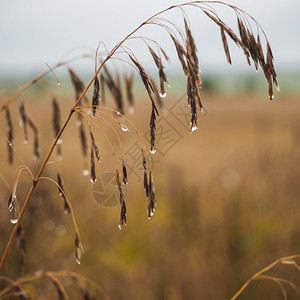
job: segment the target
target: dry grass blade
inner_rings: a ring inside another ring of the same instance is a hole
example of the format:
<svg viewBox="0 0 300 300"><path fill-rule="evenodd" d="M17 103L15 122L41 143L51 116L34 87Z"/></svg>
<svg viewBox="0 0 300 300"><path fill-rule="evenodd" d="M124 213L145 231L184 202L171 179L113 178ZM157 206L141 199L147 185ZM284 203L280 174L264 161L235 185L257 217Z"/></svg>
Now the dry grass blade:
<svg viewBox="0 0 300 300"><path fill-rule="evenodd" d="M13 164L13 152L14 152L10 144L14 144L14 140L13 125L11 118L10 112L8 106L5 110L6 119L7 125L6 124L6 129L8 133L8 141L9 139L8 148L8 160L9 164Z"/></svg>
<svg viewBox="0 0 300 300"><path fill-rule="evenodd" d="M51 280L51 281L55 287L57 291L59 298L59 300L68 300L70 299L67 293L66 292L64 287L60 281L54 276L49 274L48 276Z"/></svg>
<svg viewBox="0 0 300 300"><path fill-rule="evenodd" d="M223 46L226 56L227 60L229 64L233 64L232 63L229 50L227 39L224 31L222 27L220 27L221 35Z"/></svg>

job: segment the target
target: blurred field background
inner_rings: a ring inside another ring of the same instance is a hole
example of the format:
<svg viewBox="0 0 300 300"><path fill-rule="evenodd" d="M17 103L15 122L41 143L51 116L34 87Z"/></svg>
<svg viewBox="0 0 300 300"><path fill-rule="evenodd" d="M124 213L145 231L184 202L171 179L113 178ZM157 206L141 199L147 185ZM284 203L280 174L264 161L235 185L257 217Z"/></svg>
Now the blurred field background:
<svg viewBox="0 0 300 300"><path fill-rule="evenodd" d="M300 110L299 5L299 0L289 0L271 5L269 0L231 1L235 4L254 16L265 30L273 50L281 92L276 92L274 101L268 101L267 84L262 74L249 68L241 52L229 41L233 65L227 66L218 28L207 18L192 9L187 11L198 49L200 67L203 73L202 101L209 114L203 118L199 112L198 130L190 135L185 95L186 84L171 40L161 29L147 28L140 33L158 41L171 58L171 65L166 65L166 70L171 86L165 99L165 111L158 120L157 152L151 156L157 199L156 213L150 221L147 217L147 202L142 182L142 160L136 151L137 139L132 128L122 119L117 119L129 127L130 132L123 132L115 122L110 123L119 132L127 161L129 180L126 196L129 223L122 230L118 229L120 209L113 201L104 205L92 192L101 189L100 179L115 177L115 165L110 147L100 130L93 129L101 155L101 163L95 167L99 181L94 185L81 172L89 167L89 159L82 156L78 129L75 116L63 135L62 160L52 157L62 171L66 193L72 203L85 251L81 265L76 264L74 253L74 231L70 215L64 215L63 199L59 197L57 187L49 181L41 181L23 218L26 246L25 274L43 271L74 271L96 282L104 291L97 292L96 299L151 299L169 300L202 299L217 300L230 299L250 276L280 257L300 253L300 123L299 114ZM173 4L174 0L162 0L154 4L149 0L107 1L31 1L23 2L12 0L1 3L0 36L2 41L0 60L0 87L1 95L0 106L17 90L16 84L23 85L44 69L46 61L51 67L59 61L84 53L94 54L99 41L103 39L109 50L132 30L152 14ZM26 111L40 130L41 156L39 163L33 160L33 135L29 129L29 144L24 144L23 130L19 125L19 98L10 107L14 126L15 148L36 175L54 137L52 126L52 96L57 96L62 112L62 121L68 114L68 106L52 75L47 75L44 82L49 88L37 84L24 93ZM14 173L19 164L15 155L13 166L9 166L6 141L0 138L0 255L2 255L12 229L7 203L10 192L3 180L12 186ZM135 75L135 115L125 114L133 121L149 147L150 102L139 80ZM268 280L257 280L251 284L238 299L242 300L265 299L280 300L285 298L278 283ZM34 295L34 299L58 299L57 289L48 280L44 279L23 285ZM15 242L5 264L3 275L15 279L22 275L22 259ZM267 274L288 280L300 287L300 274L295 265L281 264ZM143 43L131 41L129 45L148 71L158 72ZM71 63L86 84L93 75L94 58ZM122 156L114 131L99 117L97 122L115 147L117 159ZM56 73L72 103L75 96L67 71L63 68ZM82 299L80 285L67 278L62 281L71 299ZM31 184L29 176L22 175L18 186L17 197L21 205ZM236 31L236 16L220 6L220 13ZM299 299L300 295L289 283L283 283L288 299ZM182 15L180 11L164 16L182 27ZM43 175L56 180L55 167L49 163ZM3 112L0 116L0 129L6 133L5 116ZM105 192L114 194L115 185L105 184ZM129 71L120 63L116 63L114 70ZM107 99L107 105L114 108L113 99ZM0 288L6 286L1 279Z"/></svg>
<svg viewBox="0 0 300 300"><path fill-rule="evenodd" d="M93 185L81 172L90 164L82 157L78 131L74 119L63 135L63 159L57 162L63 174L66 192L73 206L85 249L81 265L77 265L74 258L74 233L70 216L63 213L63 203L55 186L49 182L40 182L23 221L27 249L25 273L40 270L71 270L84 275L99 284L111 299L229 299L246 280L258 270L280 257L300 252L299 210L300 144L299 97L297 93L276 93L274 101L269 101L264 90L256 87L235 92L229 89L222 92L216 87L221 81L205 78L202 96L204 105L209 112L207 116L199 119L199 129L191 135L181 116L176 116L174 105L183 109L185 105L184 88L184 77L172 81L173 88L165 99L166 111L161 117L169 131L169 147L159 138L153 164L157 198L157 208L154 217L149 221L146 214L147 206L142 184L135 172L141 176L141 160L129 173L129 183L126 195L128 214L128 225L119 232L118 226L120 207L116 206L110 208L99 205L92 196ZM52 125L51 96L37 87L25 94L26 111L38 126L41 134L42 160L53 138ZM283 299L280 287L273 282L261 280L252 283L238 299ZM29 144L23 144L23 129L19 127L18 104L14 103L11 108L16 138L16 148L35 173L40 165L32 160L33 141L31 134ZM147 136L150 111L149 101L137 84L136 108L135 115L128 115L143 135ZM0 250L2 254L12 228L7 207L9 192L1 182ZM102 160L97 166L97 176L116 172L110 148L100 132L94 129ZM6 262L5 273L13 278L20 275L21 257L15 245ZM269 274L291 280L296 284L300 284L299 272L293 266L281 265ZM43 279L34 283L37 299L53 299L58 292ZM14 169L8 166L5 140L1 139L1 174L11 185ZM123 132L118 127L125 153L136 143L135 131ZM18 199L22 204L30 183L29 176L22 175L18 190ZM120 156L120 151L114 134L99 118L98 122L105 131ZM44 174L56 180L55 168L49 164ZM298 299L299 295L289 286L285 285L289 299ZM60 96L59 101L64 117L68 114L66 101ZM77 289L65 280L66 290L72 294ZM0 120L1 128L6 129L4 114ZM68 94L73 97L70 85L65 82ZM15 156L14 167L19 165ZM107 105L114 107L110 99Z"/></svg>

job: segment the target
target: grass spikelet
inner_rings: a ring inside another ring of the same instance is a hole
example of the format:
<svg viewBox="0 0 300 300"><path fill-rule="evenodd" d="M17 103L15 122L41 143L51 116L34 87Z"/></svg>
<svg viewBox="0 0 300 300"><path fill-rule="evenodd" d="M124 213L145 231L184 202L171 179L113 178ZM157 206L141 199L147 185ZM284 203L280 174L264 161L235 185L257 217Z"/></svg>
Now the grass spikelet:
<svg viewBox="0 0 300 300"><path fill-rule="evenodd" d="M133 82L134 76L132 72L129 76L125 73L124 79L125 83L126 89L127 100L129 105L129 112L132 113L134 112L134 99L132 90L133 84Z"/></svg>
<svg viewBox="0 0 300 300"><path fill-rule="evenodd" d="M125 187L128 183L128 179L126 166L124 160L122 163L123 178L123 184Z"/></svg>
<svg viewBox="0 0 300 300"><path fill-rule="evenodd" d="M27 117L25 111L24 101L22 100L21 100L19 109L19 113L21 117L21 123L24 129L24 143L28 144L28 139L27 122Z"/></svg>
<svg viewBox="0 0 300 300"><path fill-rule="evenodd" d="M100 77L100 81L99 79L100 87L100 97L103 104L105 104L106 100L105 95L105 79L103 74L101 72Z"/></svg>
<svg viewBox="0 0 300 300"><path fill-rule="evenodd" d="M40 154L39 137L39 132L37 127L30 118L27 117L27 120L28 124L33 131L34 133L34 152L33 159L36 161L38 161Z"/></svg>
<svg viewBox="0 0 300 300"><path fill-rule="evenodd" d="M57 136L60 130L61 126L61 115L59 106L57 101L55 97L53 97L52 102L53 111L52 122L53 126L54 136L55 138ZM61 155L61 146L59 143L56 146L58 156L59 155ZM60 141L61 143L61 140Z"/></svg>
<svg viewBox="0 0 300 300"><path fill-rule="evenodd" d="M144 69L138 61L130 55L129 56L130 58L134 64L135 64L139 71L140 76L144 85L146 89L150 99L152 103L152 108L153 106L155 110L158 115L159 115L158 111L155 104L152 96L152 92L154 92L154 89L151 81L149 77Z"/></svg>
<svg viewBox="0 0 300 300"><path fill-rule="evenodd" d="M158 88L154 80L151 79L153 88L154 90L154 94L155 100L159 107L162 109L164 108L164 104L162 100L161 93L162 92L159 92Z"/></svg>
<svg viewBox="0 0 300 300"><path fill-rule="evenodd" d="M153 49L152 49L149 45L148 48L153 59L158 69L160 67L161 61L161 60L157 55Z"/></svg>
<svg viewBox="0 0 300 300"><path fill-rule="evenodd" d="M99 163L101 159L100 157L100 153L99 149L96 144L95 138L93 134L91 126L89 125L90 138L91 138L92 147L94 150L94 152L97 158L97 159Z"/></svg>
<svg viewBox="0 0 300 300"><path fill-rule="evenodd" d="M80 137L82 149L82 152L84 156L87 156L87 150L88 152L87 146L87 142L86 135L83 125L83 124L81 121L79 128Z"/></svg>
<svg viewBox="0 0 300 300"><path fill-rule="evenodd" d="M161 51L165 59L169 64L170 62L170 58L169 57L163 49L163 48L160 47L160 51Z"/></svg>
<svg viewBox="0 0 300 300"><path fill-rule="evenodd" d="M156 152L155 147L155 142L156 124L157 122L155 112L156 112L154 107L152 105L152 109L150 119L150 149L150 153L152 153L152 154Z"/></svg>
<svg viewBox="0 0 300 300"><path fill-rule="evenodd" d="M232 63L229 50L227 39L224 31L222 27L220 27L221 35L223 46L226 56L227 60L229 64L233 64Z"/></svg>
<svg viewBox="0 0 300 300"><path fill-rule="evenodd" d="M95 166L94 149L93 142L91 142L91 151L90 149L91 156L90 154L91 162L91 175L90 180L93 184L94 183L97 181L96 174Z"/></svg>
<svg viewBox="0 0 300 300"><path fill-rule="evenodd" d="M153 180L152 173L150 170L149 175L149 189L148 206L148 217L149 219L154 215L156 202L156 198L154 185Z"/></svg>
<svg viewBox="0 0 300 300"><path fill-rule="evenodd" d="M187 56L186 52L182 46L176 38L171 34L170 35L171 39L172 39L176 49L178 57L185 75L187 74L187 65L185 59Z"/></svg>
<svg viewBox="0 0 300 300"><path fill-rule="evenodd" d="M71 213L71 209L66 198L65 193L64 184L62 176L60 172L57 167L57 182L60 188L59 189L59 195L63 198L64 202L64 214Z"/></svg>
<svg viewBox="0 0 300 300"><path fill-rule="evenodd" d="M68 70L75 90L76 98L75 100L79 99L79 98L82 93L84 89L84 84L83 82L75 72L70 68ZM88 100L86 96L84 96L85 103L88 103Z"/></svg>
<svg viewBox="0 0 300 300"><path fill-rule="evenodd" d="M25 260L26 248L26 244L25 240L24 231L22 225L23 224L21 224L18 229L16 235L16 243L21 255L22 259L22 263L21 270L22 268L22 273L24 273L25 265Z"/></svg>
<svg viewBox="0 0 300 300"><path fill-rule="evenodd" d="M127 210L123 193L123 191L120 179L120 174L117 168L116 173L116 182L118 187L119 193L119 199L121 207L120 220L119 224L118 226L120 230L121 230L123 226L127 224Z"/></svg>
<svg viewBox="0 0 300 300"><path fill-rule="evenodd" d="M11 118L10 112L8 106L5 111L7 125L6 126L6 131L7 129L9 143L8 144L8 160L9 164L13 164L13 157L14 152L11 146L11 144L14 144L14 140L13 125Z"/></svg>
<svg viewBox="0 0 300 300"><path fill-rule="evenodd" d="M80 240L78 232L76 230L75 235L75 255L76 261L79 265L81 263L81 259L84 252L83 246Z"/></svg>
<svg viewBox="0 0 300 300"><path fill-rule="evenodd" d="M93 93L92 104L92 111L93 117L95 117L97 106L99 106L100 100L100 85L99 81L98 76L97 76L94 81Z"/></svg>

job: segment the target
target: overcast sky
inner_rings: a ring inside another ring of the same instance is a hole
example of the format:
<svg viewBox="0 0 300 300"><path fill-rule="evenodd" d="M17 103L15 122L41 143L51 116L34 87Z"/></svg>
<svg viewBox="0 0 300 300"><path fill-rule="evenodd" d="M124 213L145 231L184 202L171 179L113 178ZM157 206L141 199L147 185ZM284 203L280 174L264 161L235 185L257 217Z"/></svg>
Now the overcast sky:
<svg viewBox="0 0 300 300"><path fill-rule="evenodd" d="M109 49L119 42L123 37L151 15L169 6L183 1L162 0L158 1L142 0L125 0L121 1L105 0L8 0L0 0L0 73L21 71L23 72L44 70L46 62L53 64L63 58L69 51L73 51L70 55L74 55L96 49L97 45L100 40L104 41ZM300 7L300 0L247 0L241 1L233 0L227 2L236 5L245 10L255 17L265 30L271 44L276 61L277 67L281 69L300 69L300 19L299 15ZM202 70L217 69L223 70L226 66L225 58L220 41L218 28L199 10L193 12L189 10L190 14L191 26L197 42ZM176 56L170 38L161 29L157 30L152 26L140 33L156 39L165 47L171 58ZM233 68L237 69L246 68L245 59L240 51L233 52ZM135 44L131 42L129 46L136 50L139 57L146 55L142 43ZM234 22L236 17L227 10L220 8L220 17ZM173 18L176 23L181 24L180 13L175 13L164 16ZM146 64L151 62L145 57Z"/></svg>

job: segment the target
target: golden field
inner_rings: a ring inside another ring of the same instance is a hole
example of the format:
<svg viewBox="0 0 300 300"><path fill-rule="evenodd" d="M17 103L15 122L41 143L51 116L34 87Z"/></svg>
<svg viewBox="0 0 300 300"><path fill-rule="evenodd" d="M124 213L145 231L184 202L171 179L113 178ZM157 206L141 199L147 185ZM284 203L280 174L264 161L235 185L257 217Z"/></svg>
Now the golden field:
<svg viewBox="0 0 300 300"><path fill-rule="evenodd" d="M120 231L118 227L120 209L119 205L99 205L92 195L93 186L88 177L82 176L82 170L89 165L89 157L83 158L80 147L80 142L74 118L63 135L63 159L57 163L62 172L67 196L72 204L85 250L81 265L76 264L74 256L74 229L69 215L64 215L62 199L58 195L58 189L49 181L41 181L32 199L23 221L26 244L25 273L39 271L75 271L96 282L110 299L230 299L249 277L279 257L300 253L300 122L299 118L300 104L297 96L280 94L271 102L263 95L252 93L233 95L205 93L202 100L209 113L203 119L199 113L198 130L190 135L184 114L186 99L174 95L166 96L166 111L158 121L157 152L151 156L157 199L156 213L149 222L147 215L147 202L140 177L142 173L142 160L138 161L139 153L129 159L129 153L138 140L131 126L126 121L113 116L129 127L129 132L122 132L117 123L105 115L95 119L101 130L94 127L94 132L101 155L101 162L96 167L97 177L115 173L115 165L110 146L103 134L112 142L117 158L122 156L115 133L103 118L118 130L128 164L129 182L126 194L128 217L127 226ZM35 175L53 139L51 96L36 96L25 100L26 110L39 129L42 149L40 163L32 161L32 134L28 144L24 145L22 128L18 126L19 119L17 103L12 104L11 112L15 126L15 146ZM238 299L284 299L280 286L272 280L257 280L251 284ZM134 123L142 136L148 137L150 106L147 97L136 100L135 115L127 115ZM1 183L0 250L2 254L12 228L6 202L10 191ZM7 146L3 138L0 143L1 151L0 170L5 180L12 186L14 171L19 164L15 155L13 168L7 164ZM280 264L267 275L288 280L300 285L299 271L292 265ZM43 279L26 286L40 299L55 299L57 291ZM15 244L5 264L5 274L14 278L20 276L20 255ZM18 188L18 201L22 204L30 186L30 178L22 174ZM76 293L76 287L67 279L63 283L73 299L81 299ZM299 299L297 292L288 283L284 284L289 299ZM50 164L43 174L56 180L55 168ZM68 115L66 101L59 99L63 112L63 119ZM5 131L5 119L2 113L1 128Z"/></svg>

